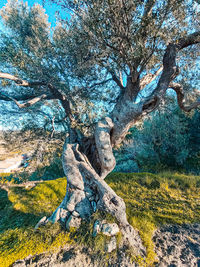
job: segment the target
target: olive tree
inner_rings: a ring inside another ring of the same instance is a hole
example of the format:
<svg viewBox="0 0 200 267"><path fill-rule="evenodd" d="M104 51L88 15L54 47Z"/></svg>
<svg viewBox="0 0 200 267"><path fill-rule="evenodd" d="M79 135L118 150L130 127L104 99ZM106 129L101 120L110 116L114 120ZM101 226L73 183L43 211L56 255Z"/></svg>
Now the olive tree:
<svg viewBox="0 0 200 267"><path fill-rule="evenodd" d="M38 4L31 8L20 2L9 0L7 4L1 11L3 21L8 30L2 34L0 59L2 64L2 70L0 77L4 85L0 92L0 99L7 101L14 101L19 108L30 108L34 105L49 103L49 105L59 104L64 112L64 119L67 125L68 133L63 149L62 162L67 181L66 196L50 218L44 218L40 223L44 224L49 221L66 223L77 218L87 219L97 210L102 210L108 212L116 218L125 239L132 245L137 247L140 252L142 248L141 241L136 230L127 221L125 202L106 184L105 177L115 168L115 159L112 148L119 147L131 127L138 121L148 114L157 109L164 99L169 87L176 92L179 107L188 113L200 104L198 98L198 83L189 84L191 80L199 74L196 70L198 66L200 36L198 15L199 5L183 0L134 0L51 0L58 8L58 19L56 27L51 29L43 9ZM193 97L185 97L185 93ZM16 86L11 86L10 82Z"/></svg>

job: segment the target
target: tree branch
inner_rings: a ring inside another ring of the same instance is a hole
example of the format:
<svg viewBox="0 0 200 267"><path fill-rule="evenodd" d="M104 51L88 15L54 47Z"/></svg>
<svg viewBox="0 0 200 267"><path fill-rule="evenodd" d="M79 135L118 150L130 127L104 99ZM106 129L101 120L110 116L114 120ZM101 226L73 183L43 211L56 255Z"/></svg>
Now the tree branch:
<svg viewBox="0 0 200 267"><path fill-rule="evenodd" d="M6 73L0 72L0 78L5 79L11 80L15 82L18 86L29 87L33 87L38 86L47 85L47 83L42 81L31 82L24 80L21 79L13 75Z"/></svg>
<svg viewBox="0 0 200 267"><path fill-rule="evenodd" d="M91 89L97 86L99 86L103 85L112 80L114 79L110 78L101 82L99 82L92 84L89 88Z"/></svg>
<svg viewBox="0 0 200 267"><path fill-rule="evenodd" d="M43 86L47 85L49 89L54 98L60 100L63 107L66 113L66 116L67 114L72 122L73 119L71 111L70 104L70 103L66 96L57 90L52 84L45 82L41 81L31 82L24 80L21 79L13 75L6 73L0 72L0 78L2 79L6 79L14 81L18 86L28 87ZM20 104L16 99L1 93L1 95L5 95L3 96L8 98L6 99L10 99L16 103L18 107L23 108L28 107L38 102L43 99L47 98L47 96L48 95L44 94L40 96L36 96L36 97L32 99L27 101L26 103Z"/></svg>
<svg viewBox="0 0 200 267"><path fill-rule="evenodd" d="M190 112L193 109L198 107L199 105L200 107L200 99L197 99L199 100L195 102L188 106L185 106L184 103L184 94L183 87L178 83L173 83L171 82L169 86L169 88L173 89L176 92L177 96L177 101L180 108L186 112Z"/></svg>
<svg viewBox="0 0 200 267"><path fill-rule="evenodd" d="M194 44L200 43L200 31L196 31L198 32L195 32L191 34L186 37L180 38L177 42L176 47L177 45L178 50L180 50Z"/></svg>
<svg viewBox="0 0 200 267"><path fill-rule="evenodd" d="M112 132L111 140L113 146L120 144L126 135L130 127L138 120L143 116L151 112L156 109L159 105L161 100L164 96L169 85L178 74L178 69L176 63L176 58L178 50L179 50L193 44L200 42L199 35L200 37L200 32L197 32L182 39L174 43L170 43L167 47L163 59L163 71L161 76L156 87L152 93L147 97L143 98L139 103L134 103L126 92L120 97L113 110L111 114L112 119L114 126ZM198 106L200 102L196 102L188 107L182 106L188 111ZM179 102L182 103L183 97L179 93ZM135 92L139 86L138 84L135 84L136 87Z"/></svg>
<svg viewBox="0 0 200 267"><path fill-rule="evenodd" d="M0 93L1 96L2 94L2 96L7 98L15 102L16 105L20 108L26 108L31 106L35 104L43 99L46 99L47 97L47 95L45 94L35 97L24 103L20 103L14 98L7 95L3 93Z"/></svg>
<svg viewBox="0 0 200 267"><path fill-rule="evenodd" d="M141 90L148 84L149 84L157 78L157 77L163 69L163 67L160 67L155 73L155 74L150 73L144 76L140 81L140 90Z"/></svg>
<svg viewBox="0 0 200 267"><path fill-rule="evenodd" d="M199 31L192 34L185 36L185 37L178 40L174 43L170 43L167 47L163 58L163 71L158 83L157 87L155 89L152 94L152 96L156 94L158 94L160 98L164 95L171 81L176 77L179 72L178 68L176 64L176 60L177 52L182 49L191 45L195 44L200 43L200 31Z"/></svg>

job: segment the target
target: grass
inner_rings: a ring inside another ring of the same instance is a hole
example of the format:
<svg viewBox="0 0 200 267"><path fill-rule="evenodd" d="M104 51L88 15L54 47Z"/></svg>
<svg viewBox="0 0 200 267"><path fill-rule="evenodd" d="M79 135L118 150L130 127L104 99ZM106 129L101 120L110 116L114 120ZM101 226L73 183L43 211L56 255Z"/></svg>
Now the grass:
<svg viewBox="0 0 200 267"><path fill-rule="evenodd" d="M105 214L95 213L90 223L84 223L78 231L71 229L71 232L65 232L60 228L59 224L52 225L50 224L34 232L35 225L41 217L48 216L52 213L62 200L65 194L66 182L65 178L58 179L44 182L39 184L33 188L10 188L8 193L4 190L0 190L0 267L7 267L18 259L22 259L29 255L33 255L48 251L55 250L67 243L70 244L81 244L93 248L94 253L108 257L104 251L106 237L99 235L95 239L91 236L93 221L101 216L111 222L114 219ZM155 260L154 245L151 239L154 231L160 224L173 223L177 224L200 222L200 176L185 175L181 174L168 172L160 174L138 173L139 174L112 173L105 179L108 183L126 202L128 220L133 226L139 230L140 235L147 250L147 255L146 262L142 261L144 265L151 266ZM118 239L120 242L120 235Z"/></svg>
<svg viewBox="0 0 200 267"><path fill-rule="evenodd" d="M159 225L166 224L179 224L200 222L200 176L185 175L177 173L166 172L161 174L139 173L135 174L113 173L107 177L107 181L117 194L123 198L126 204L128 220L133 226L139 230L140 235L147 250L147 257L146 261L147 265L152 265L155 260L154 245L151 238L154 231Z"/></svg>

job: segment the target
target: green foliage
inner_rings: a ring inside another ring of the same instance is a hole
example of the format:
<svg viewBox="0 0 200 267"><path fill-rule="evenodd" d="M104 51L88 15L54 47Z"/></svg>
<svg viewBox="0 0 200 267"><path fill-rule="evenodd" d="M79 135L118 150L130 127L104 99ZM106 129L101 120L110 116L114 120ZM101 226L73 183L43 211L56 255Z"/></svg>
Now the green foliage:
<svg viewBox="0 0 200 267"><path fill-rule="evenodd" d="M115 222L115 220L111 215L100 212L93 214L90 222L83 222L79 230L71 229L67 233L62 230L58 224L52 225L50 224L34 232L35 225L41 217L48 216L52 213L62 200L65 194L66 186L66 178L61 178L56 180L48 181L39 184L33 188L10 188L8 193L4 190L0 190L0 265L4 267L8 266L18 259L21 259L27 256L41 253L47 251L53 251L66 244L77 244L85 246L88 250L89 255L103 264L110 259L117 257L117 250L108 256L105 250L105 244L109 238L98 234L97 238L92 237L93 224L96 219L102 220L104 219L109 222ZM109 175L106 179L108 183L125 201L127 209L128 220L139 232L144 244L147 249L147 258L146 260L135 257L133 251L127 250L126 253L142 265L151 266L155 260L154 245L151 239L153 233L157 226L168 223L192 223L200 221L199 195L200 193L200 176L185 175L177 173L166 172L159 174L141 173L137 174L113 173ZM117 236L118 246L120 243L121 235Z"/></svg>
<svg viewBox="0 0 200 267"><path fill-rule="evenodd" d="M168 43L178 39L195 29L199 19L196 10L197 4L192 5L191 1L178 1L174 0L168 1L135 1L129 0L121 2L117 0L111 1L84 1L80 0L60 1L54 0L46 1L56 3L59 11L62 6L63 13L71 11L70 15L57 20L56 28L50 28L45 10L38 4L31 7L21 1L9 0L0 12L6 30L1 35L1 42L0 59L2 66L12 71L15 75L28 80L38 80L50 83L58 90L66 95L71 104L72 113L76 122L76 126L88 132L88 126L98 118L109 113L121 93L119 86L116 86L116 81L122 80L125 87L128 76L132 75L133 81L136 74L142 78L151 76L162 64L164 49ZM11 88L9 85L9 95L26 96L25 99L44 93L45 87L36 87L32 90L19 87ZM184 76L191 80L194 72L189 76L190 70L187 66L193 64L199 53L198 49L191 47L188 55L181 51L184 64ZM55 116L46 120L50 123L53 117L59 118L60 110L63 110L57 100L40 102L47 106L41 111L37 106L29 109L43 114L46 107L51 108ZM145 89L142 94L146 95ZM146 86L148 92L150 87ZM46 114L45 117L52 117Z"/></svg>
<svg viewBox="0 0 200 267"><path fill-rule="evenodd" d="M116 171L120 170L121 171L130 172L132 171L137 172L138 170L143 171L158 173L165 170L176 170L190 173L191 172L198 174L199 170L200 133L199 124L200 114L198 110L193 113L194 114L187 115L180 111L178 108L170 110L168 105L168 109L165 108L159 112L155 112L151 117L144 120L144 124L138 128L134 127L130 132L124 146L118 151L116 153L117 162Z"/></svg>

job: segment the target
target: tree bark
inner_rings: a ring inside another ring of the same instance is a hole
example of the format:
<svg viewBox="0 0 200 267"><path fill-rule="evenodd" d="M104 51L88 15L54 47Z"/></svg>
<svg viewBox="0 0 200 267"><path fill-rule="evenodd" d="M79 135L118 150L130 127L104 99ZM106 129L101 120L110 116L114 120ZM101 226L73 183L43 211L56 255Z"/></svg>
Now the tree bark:
<svg viewBox="0 0 200 267"><path fill-rule="evenodd" d="M94 137L87 140L82 139L79 143L75 138L67 137L64 145L62 159L63 168L67 179L67 187L66 194L62 202L52 215L50 218L42 220L37 226L37 227L41 224L45 224L49 221L54 223L60 221L67 228L70 222L73 221L87 220L98 210L106 211L116 218L125 241L134 248L137 253L144 255L145 251L138 233L127 221L126 212L126 207L123 199L119 197L105 181L104 178L115 168L115 159L112 150L111 138L112 130L114 125L111 118L107 117L97 123L95 131ZM70 143L71 139L75 142Z"/></svg>

